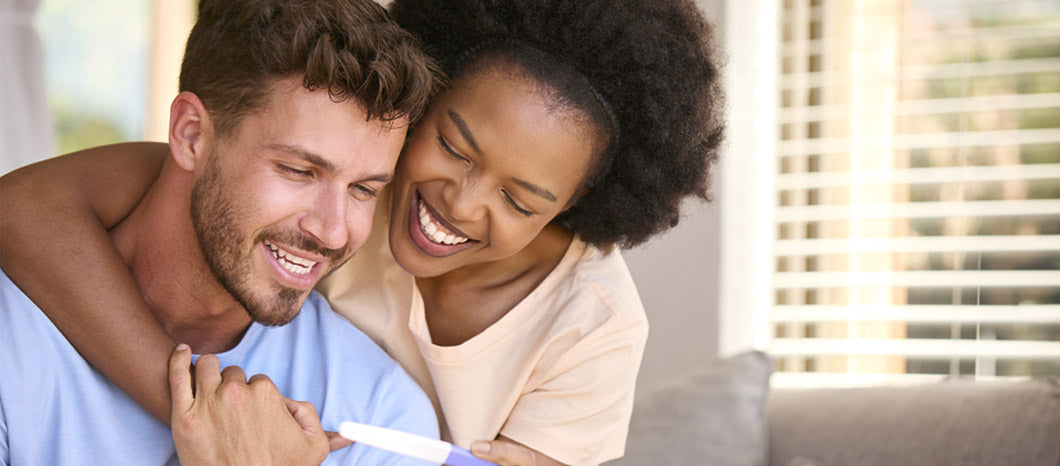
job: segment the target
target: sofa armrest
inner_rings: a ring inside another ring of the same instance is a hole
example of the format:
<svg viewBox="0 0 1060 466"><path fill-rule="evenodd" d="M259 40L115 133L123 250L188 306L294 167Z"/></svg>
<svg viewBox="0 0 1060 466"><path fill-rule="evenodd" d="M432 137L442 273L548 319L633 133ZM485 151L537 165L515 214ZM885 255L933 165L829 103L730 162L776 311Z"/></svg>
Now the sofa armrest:
<svg viewBox="0 0 1060 466"><path fill-rule="evenodd" d="M765 414L769 378L773 368L772 360L762 352L749 352L727 359L706 363L687 374L655 389L638 394L634 406L625 457L607 465L656 466L679 465L762 466L768 462Z"/></svg>
<svg viewBox="0 0 1060 466"><path fill-rule="evenodd" d="M1060 465L1060 380L1049 379L1020 382L982 382L956 381L916 387L884 387L833 389L775 390L771 393L767 410L771 455L770 464L780 466L899 465Z"/></svg>

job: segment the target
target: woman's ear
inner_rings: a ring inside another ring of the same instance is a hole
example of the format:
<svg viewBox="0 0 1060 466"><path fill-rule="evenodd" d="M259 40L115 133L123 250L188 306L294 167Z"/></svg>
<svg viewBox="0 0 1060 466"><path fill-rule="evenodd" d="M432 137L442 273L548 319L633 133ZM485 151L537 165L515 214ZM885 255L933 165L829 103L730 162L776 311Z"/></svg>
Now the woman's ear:
<svg viewBox="0 0 1060 466"><path fill-rule="evenodd" d="M169 143L173 160L184 170L192 172L205 155L214 135L212 122L204 105L199 97L193 93L185 91L177 95L171 105L169 132Z"/></svg>

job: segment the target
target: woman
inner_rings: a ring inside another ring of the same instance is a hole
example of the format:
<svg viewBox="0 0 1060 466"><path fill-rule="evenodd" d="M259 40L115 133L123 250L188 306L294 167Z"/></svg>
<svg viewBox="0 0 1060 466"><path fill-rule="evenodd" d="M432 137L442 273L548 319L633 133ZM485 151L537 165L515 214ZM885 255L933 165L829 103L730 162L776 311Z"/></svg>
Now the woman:
<svg viewBox="0 0 1060 466"><path fill-rule="evenodd" d="M643 309L617 247L631 247L678 223L680 202L688 196L706 197L709 170L721 138L718 74L708 27L691 0L532 0L395 0L393 17L422 40L453 80L450 89L437 99L409 136L390 190L379 204L373 238L349 263L319 286L336 311L351 320L399 361L431 396L453 443L473 447L484 458L518 465L520 453L538 463L596 464L622 455L631 407L633 388L647 330ZM98 224L110 227L130 211L165 155L161 145L158 160L130 160L127 148L117 146L56 164L42 178L69 180L24 210L3 212L3 249L35 252L30 256L5 254L3 266L16 282L49 283L49 289L25 289L91 362L161 419L168 413L164 365L174 344L152 319ZM132 352L139 357L123 362L112 355ZM81 255L77 264L66 263L67 252Z"/></svg>

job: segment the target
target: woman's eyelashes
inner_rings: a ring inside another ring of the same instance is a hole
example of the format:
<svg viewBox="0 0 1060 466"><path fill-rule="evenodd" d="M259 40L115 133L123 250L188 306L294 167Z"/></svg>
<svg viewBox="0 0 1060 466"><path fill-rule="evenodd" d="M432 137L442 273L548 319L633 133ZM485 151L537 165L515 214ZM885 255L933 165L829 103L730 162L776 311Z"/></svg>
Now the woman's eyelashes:
<svg viewBox="0 0 1060 466"><path fill-rule="evenodd" d="M456 152L448 142L444 138L441 134L438 137L438 141L443 150L452 157L456 159L466 163L470 163L470 160Z"/></svg>
<svg viewBox="0 0 1060 466"><path fill-rule="evenodd" d="M535 213L531 211L520 206L518 202L506 191L502 191L503 194L508 204L517 212L527 217L531 217Z"/></svg>

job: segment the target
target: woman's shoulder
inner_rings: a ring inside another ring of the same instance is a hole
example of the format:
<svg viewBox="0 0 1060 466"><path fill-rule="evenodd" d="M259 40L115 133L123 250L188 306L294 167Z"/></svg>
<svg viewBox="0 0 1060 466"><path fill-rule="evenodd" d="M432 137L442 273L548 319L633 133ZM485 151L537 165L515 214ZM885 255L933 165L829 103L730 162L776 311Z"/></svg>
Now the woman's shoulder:
<svg viewBox="0 0 1060 466"><path fill-rule="evenodd" d="M616 248L609 250L601 249L574 238L566 255L557 268L558 274L548 293L552 294L552 300L556 305L585 317L598 314L596 317L606 319L620 325L646 325L647 321L641 300L632 277L620 251ZM547 286L548 279L541 285Z"/></svg>

